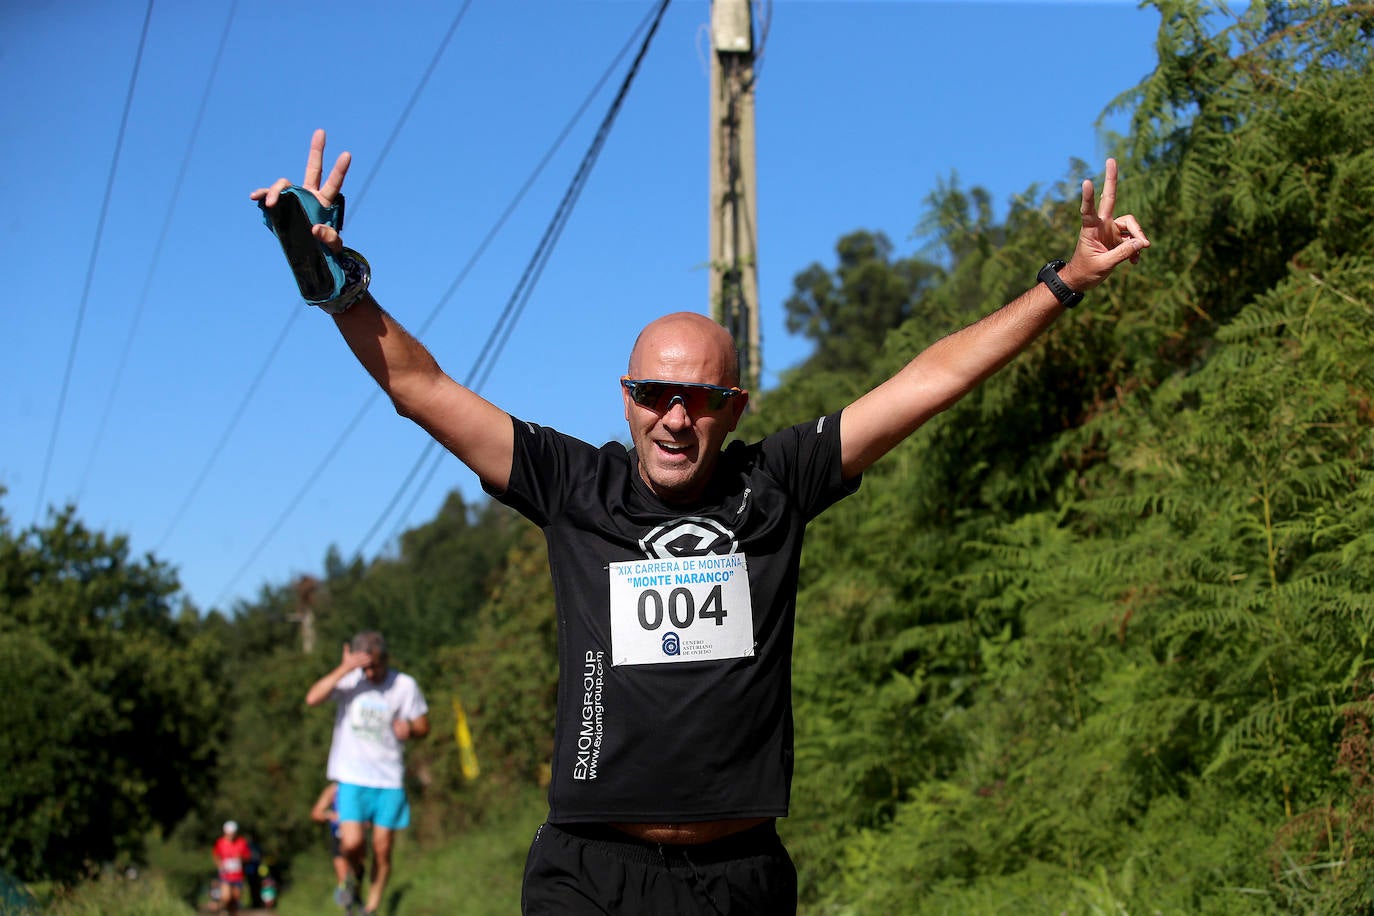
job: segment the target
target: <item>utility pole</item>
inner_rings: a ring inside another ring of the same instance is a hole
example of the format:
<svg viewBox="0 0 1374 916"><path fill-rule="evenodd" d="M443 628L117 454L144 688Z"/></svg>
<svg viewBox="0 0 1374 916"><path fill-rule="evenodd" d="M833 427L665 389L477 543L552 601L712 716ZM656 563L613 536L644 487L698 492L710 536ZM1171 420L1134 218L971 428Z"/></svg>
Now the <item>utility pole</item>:
<svg viewBox="0 0 1374 916"><path fill-rule="evenodd" d="M710 299L712 316L731 332L741 357L741 387L757 388L762 372L758 309L756 168L754 110L754 48L751 0L713 0L711 8L710 255Z"/></svg>
<svg viewBox="0 0 1374 916"><path fill-rule="evenodd" d="M304 654L308 655L313 653L316 639L315 624L315 602L320 582L312 576L302 575L295 584L297 600L297 612L287 618L301 626L301 647Z"/></svg>

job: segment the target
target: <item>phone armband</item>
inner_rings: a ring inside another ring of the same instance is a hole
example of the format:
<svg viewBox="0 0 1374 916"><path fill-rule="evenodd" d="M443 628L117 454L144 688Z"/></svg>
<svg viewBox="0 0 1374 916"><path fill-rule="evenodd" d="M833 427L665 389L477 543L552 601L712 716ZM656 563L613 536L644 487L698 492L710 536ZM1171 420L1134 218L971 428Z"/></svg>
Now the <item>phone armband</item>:
<svg viewBox="0 0 1374 916"><path fill-rule="evenodd" d="M311 305L323 306L344 294L349 284L349 272L336 254L312 235L312 225L325 224L338 231L343 230L344 198L341 193L332 207L324 207L312 192L296 186L290 186L282 190L276 206L268 207L263 199L258 202L266 225L278 240L303 298Z"/></svg>

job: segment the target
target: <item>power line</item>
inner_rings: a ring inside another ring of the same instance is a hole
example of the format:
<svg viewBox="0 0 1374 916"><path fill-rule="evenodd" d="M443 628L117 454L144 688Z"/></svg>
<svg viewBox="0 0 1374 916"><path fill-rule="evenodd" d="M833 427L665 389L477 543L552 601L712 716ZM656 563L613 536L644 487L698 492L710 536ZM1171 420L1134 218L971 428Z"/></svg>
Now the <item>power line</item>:
<svg viewBox="0 0 1374 916"><path fill-rule="evenodd" d="M352 206L356 207L358 201L365 194L389 153L403 126L407 121L423 91L427 86L440 60L471 4L472 0L466 0L455 16L405 106L395 126L383 145L377 157L376 164L353 196Z"/></svg>
<svg viewBox="0 0 1374 916"><path fill-rule="evenodd" d="M513 198L416 331L416 336L422 336L445 308L519 206L609 78L615 67L628 51L631 43L627 43L610 65L569 120ZM381 395L380 389L374 388L362 405L325 453L325 457L314 473L307 478L300 491L254 549L249 558L225 587L216 601L218 603L281 527L313 483L341 449L366 412L377 402ZM382 517L364 539L364 544L370 540L381 523L394 507L399 493L384 511ZM409 480L413 478L420 468L416 466L410 471Z"/></svg>
<svg viewBox="0 0 1374 916"><path fill-rule="evenodd" d="M628 55L636 40L651 19L651 13L635 29L573 113L491 229L484 237L478 247L416 330L416 336L424 334L447 305L481 257L494 241L500 231L513 215L536 182L610 79L622 60Z"/></svg>
<svg viewBox="0 0 1374 916"><path fill-rule="evenodd" d="M65 369L52 431L50 436L39 486L34 516L35 524L41 514L44 496L64 412L84 320L117 170L153 10L153 0L149 0L136 53L101 207Z"/></svg>
<svg viewBox="0 0 1374 916"><path fill-rule="evenodd" d="M415 491L400 516L389 538L393 540L399 536L399 531L413 511L419 499L437 471L443 457L443 452L435 454L436 443L431 439L426 444L402 482L377 519L359 543L354 555L361 555L391 514L427 461L429 461L429 467L421 484ZM581 116L604 85L615 68L629 52L642 32L651 25L655 29L666 7L665 3L658 11L652 12L636 27L625 44L569 122L555 144L546 155L536 172L541 170ZM506 323L521 288L525 284L530 272L529 265L517 286L517 290L495 324L464 382L465 386L478 391L489 373L490 366L478 381L478 373L482 370L484 361L492 352L493 343L502 332L503 323L507 328L507 335L500 340L502 349L511 325ZM612 120L628 87L628 80L632 79L647 48L648 40L654 36L652 30L643 42L639 53L632 65L607 118ZM593 149L598 151L604 132L609 125L607 119L603 119L602 125L577 174L581 176L586 169L589 155L594 159ZM436 307L421 328L421 332L431 323L439 311ZM531 263L531 267L540 256L539 251L545 244L542 238ZM533 174L521 192L521 197L533 182ZM568 195L572 190L571 186L560 206L560 210L568 201ZM581 182L575 176L572 187L580 186ZM559 221L557 210L550 227ZM524 296L527 301L531 285ZM507 216L513 210L513 206L507 210ZM545 240L549 236L546 229ZM450 287L450 295L455 287ZM523 311L523 301L519 307ZM542 273L542 263L539 268Z"/></svg>
<svg viewBox="0 0 1374 916"><path fill-rule="evenodd" d="M604 74L566 125L489 232L430 312L416 333L421 335L432 324L510 218L607 80L615 66L628 50L628 43ZM356 413L333 443L316 469L306 480L293 498L221 591L214 603L220 604L233 586L285 523L323 470L328 466L366 414L380 397L380 391L374 388ZM351 199L360 199L379 170L379 165L373 168L363 183L362 190ZM466 9L465 4L441 45L441 51ZM407 118L417 96L413 95L403 114ZM383 150L389 150L397 131L393 131ZM424 75L427 81L434 68L432 63Z"/></svg>
<svg viewBox="0 0 1374 916"><path fill-rule="evenodd" d="M554 141L498 220L416 331L420 337L432 324L454 295L482 255L490 245L604 86L652 18L655 31L670 0L664 0L656 14L652 14L640 23ZM380 391L375 389L330 448L326 450L325 456L297 493L220 592L214 603L219 604L300 504L306 493L355 429L366 412L380 398ZM402 485L363 540L363 547L371 540L404 494L406 486ZM423 464L423 454L407 476L407 482L414 479ZM499 332L500 326L512 309L509 303L492 334L493 339ZM636 70L647 46L647 40L634 62L631 74ZM627 87L622 86L613 110L617 110ZM598 136L600 144L607 126L604 122ZM489 352L491 344L490 338L484 352ZM356 553L362 554L362 545ZM478 371L476 364L471 373Z"/></svg>
<svg viewBox="0 0 1374 916"><path fill-rule="evenodd" d="M298 302L294 302L287 319L268 353L215 445L192 486L175 512L155 550L161 549L183 518L244 415L248 406L292 329L303 313Z"/></svg>
<svg viewBox="0 0 1374 916"><path fill-rule="evenodd" d="M477 392L485 384L527 303L587 181L671 0L663 0L656 12L647 34L592 142L512 295L476 361L465 386ZM394 538L435 473L443 456L435 451L435 442L431 439L425 446L411 471L383 514L384 519L423 463L429 459L430 468L392 533ZM356 552L359 556L381 523L380 517Z"/></svg>
<svg viewBox="0 0 1374 916"><path fill-rule="evenodd" d="M297 303L229 421L216 444L211 450L194 483L177 510L159 542L159 548L165 543L184 517L242 418L260 383L273 363L287 336L302 313ZM349 193L349 213L355 217L357 209L388 156L397 138L432 76L472 1L467 0L455 15L382 147L377 159L356 193ZM348 429L355 426L361 417L355 417ZM370 399L363 410L372 405Z"/></svg>
<svg viewBox="0 0 1374 916"><path fill-rule="evenodd" d="M83 493L100 448L129 357L138 332L153 280L160 263L162 253L175 215L192 154L202 125L208 102L225 50L237 9L237 0L233 0L215 53L173 188L153 255L113 379L109 387L105 405L77 491L79 497Z"/></svg>
<svg viewBox="0 0 1374 916"><path fill-rule="evenodd" d="M647 23L647 19L638 26L578 107L497 220L492 226L446 290L415 331L416 336L423 336L447 305L523 201L604 86L620 62L627 55L635 40ZM381 390L374 389L357 413L326 453L329 457L339 452L348 436L361 418L381 396ZM370 541L420 469L421 464L417 462L412 468L402 486L362 542L357 553ZM313 475L303 486L307 488L315 481ZM407 514L414 506L413 500L407 507ZM481 357L471 372L476 373Z"/></svg>

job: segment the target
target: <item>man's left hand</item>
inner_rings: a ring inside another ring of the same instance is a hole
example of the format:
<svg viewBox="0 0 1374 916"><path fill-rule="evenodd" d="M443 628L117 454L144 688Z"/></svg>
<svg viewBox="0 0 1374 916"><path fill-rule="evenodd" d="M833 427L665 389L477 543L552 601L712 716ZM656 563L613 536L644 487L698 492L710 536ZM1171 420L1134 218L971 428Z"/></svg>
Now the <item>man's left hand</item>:
<svg viewBox="0 0 1374 916"><path fill-rule="evenodd" d="M1116 159L1106 160L1105 175L1100 203L1095 204L1093 182L1085 179L1082 185L1081 230L1075 250L1067 265L1060 270L1060 277L1070 289L1085 292L1101 284L1120 263L1127 260L1137 264L1141 251L1151 246L1134 215L1113 216L1116 203L1118 174Z"/></svg>

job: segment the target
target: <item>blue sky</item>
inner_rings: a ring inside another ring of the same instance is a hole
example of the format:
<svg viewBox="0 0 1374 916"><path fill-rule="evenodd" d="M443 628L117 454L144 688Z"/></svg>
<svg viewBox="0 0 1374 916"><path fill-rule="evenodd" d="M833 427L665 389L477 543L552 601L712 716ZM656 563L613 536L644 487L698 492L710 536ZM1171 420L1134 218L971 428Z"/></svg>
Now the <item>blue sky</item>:
<svg viewBox="0 0 1374 916"><path fill-rule="evenodd" d="M393 534L430 518L451 489L482 499L475 477L451 457L417 493L401 488L428 440L380 399L325 315L301 306L283 259L247 194L281 175L299 181L312 129L329 130L329 153L354 152L345 240L372 261L376 298L414 331L425 341L454 378L468 379L625 74L627 55L478 260L472 260L584 101L655 5L651 0L506 0L300 3L295 0L162 1L153 8L141 57L145 2L8 0L0 53L1 244L7 282L5 359L0 364L0 508L16 531L45 518L48 506L75 503L81 520L171 564L197 607L227 609L301 573L318 573L328 546L369 557L394 548ZM795 275L815 261L832 266L834 242L853 229L882 230L907 254L927 196L941 179L987 187L999 205L1031 184L1066 179L1072 157L1100 165L1108 151L1094 123L1107 104L1151 72L1159 13L1128 2L877 2L873 0L774 0L757 90L759 249L765 389L809 351L785 332L783 306ZM670 8L580 200L481 393L511 412L598 443L625 437L617 383L636 332L652 317L678 309L707 311L708 2L677 0Z"/></svg>

